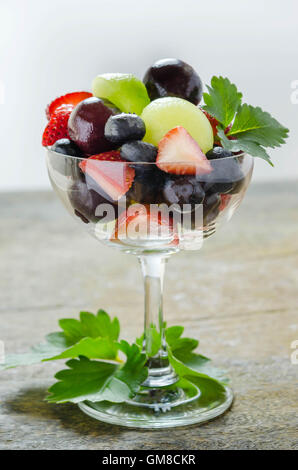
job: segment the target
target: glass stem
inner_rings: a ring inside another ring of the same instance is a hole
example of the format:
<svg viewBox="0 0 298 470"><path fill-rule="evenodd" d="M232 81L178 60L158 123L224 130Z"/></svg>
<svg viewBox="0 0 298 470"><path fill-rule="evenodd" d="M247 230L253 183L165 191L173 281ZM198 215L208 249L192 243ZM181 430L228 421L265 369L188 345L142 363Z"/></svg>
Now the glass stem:
<svg viewBox="0 0 298 470"><path fill-rule="evenodd" d="M143 349L149 357L147 364L149 371L147 379L142 385L146 387L155 388L168 386L177 382L178 378L169 362L165 337L165 329L163 317L163 301L162 303L164 273L167 257L163 255L154 253L138 256L141 266L144 279L145 304L144 333L144 338Z"/></svg>

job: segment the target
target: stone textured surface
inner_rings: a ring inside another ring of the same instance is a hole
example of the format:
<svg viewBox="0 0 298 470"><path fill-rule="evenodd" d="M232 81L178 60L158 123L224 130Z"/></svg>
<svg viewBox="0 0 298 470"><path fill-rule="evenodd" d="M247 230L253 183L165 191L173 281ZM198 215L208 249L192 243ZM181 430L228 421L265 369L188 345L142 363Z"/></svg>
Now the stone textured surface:
<svg viewBox="0 0 298 470"><path fill-rule="evenodd" d="M183 323L187 334L200 338L200 352L213 358L215 365L227 369L232 379L236 398L231 410L221 417L204 425L163 431L140 431L103 424L84 415L77 407L70 404L50 405L44 401L46 390L59 366L53 363L28 367L2 372L0 379L0 449L298 449L298 365L290 364L291 342L298 339L298 199L297 182L271 185L252 185L241 207L230 223L205 243L200 253L189 252L174 256L169 262L165 286L165 314L169 324ZM100 307L120 317L126 337L132 339L141 332L143 317L143 296L141 276L135 257L122 254L100 245L72 221L53 193L12 193L0 195L0 297L0 340L5 342L6 353L21 352L42 339L45 334L57 329L57 319L62 316L76 316L80 309L95 310Z"/></svg>

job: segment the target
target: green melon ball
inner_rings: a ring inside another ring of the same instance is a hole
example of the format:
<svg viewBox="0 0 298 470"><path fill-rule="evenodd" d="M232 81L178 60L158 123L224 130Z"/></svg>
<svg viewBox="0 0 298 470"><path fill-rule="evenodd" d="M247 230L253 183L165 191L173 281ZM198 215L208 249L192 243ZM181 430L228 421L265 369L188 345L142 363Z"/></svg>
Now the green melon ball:
<svg viewBox="0 0 298 470"><path fill-rule="evenodd" d="M113 73L109 73L105 74L99 75L93 80L92 87L93 94L97 97L107 99L123 112L128 113L134 113L140 115L142 111L150 102L146 88L142 81L141 81L131 74Z"/></svg>
<svg viewBox="0 0 298 470"><path fill-rule="evenodd" d="M183 99L174 97L163 97L155 100L145 107L140 117L144 120L146 127L146 134L143 140L156 146L159 142L168 131L177 126L183 126L196 141L204 153L213 148L213 131L210 122L203 112L195 105Z"/></svg>

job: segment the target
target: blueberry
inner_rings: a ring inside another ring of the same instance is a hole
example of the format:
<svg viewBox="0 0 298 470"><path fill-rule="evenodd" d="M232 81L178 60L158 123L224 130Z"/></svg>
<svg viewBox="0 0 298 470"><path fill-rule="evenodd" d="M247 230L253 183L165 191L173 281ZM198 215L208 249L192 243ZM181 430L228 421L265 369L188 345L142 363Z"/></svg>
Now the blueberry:
<svg viewBox="0 0 298 470"><path fill-rule="evenodd" d="M233 156L233 153L230 151L223 148L219 146L217 146L207 152L206 155L206 156L209 160L214 159L224 158Z"/></svg>
<svg viewBox="0 0 298 470"><path fill-rule="evenodd" d="M197 229L202 230L202 225L205 226L209 225L218 215L221 201L220 195L217 193L206 193L202 205L203 206L196 205L192 211L190 221L191 225L190 226L193 230ZM187 218L184 222L183 218L183 223L189 224L189 220ZM203 216L203 222L202 219L202 214ZM203 208L203 213L201 212Z"/></svg>
<svg viewBox="0 0 298 470"><path fill-rule="evenodd" d="M207 193L203 203L203 216L204 226L208 225L213 221L215 220L219 213L221 200L220 195L217 193L209 193L208 195Z"/></svg>
<svg viewBox="0 0 298 470"><path fill-rule="evenodd" d="M67 155L77 157L82 157L82 154L80 150L76 145L75 143L66 138L64 138L56 141L51 148L52 151L65 155Z"/></svg>
<svg viewBox="0 0 298 470"><path fill-rule="evenodd" d="M153 204L157 203L156 198L156 194L155 187L149 186L137 180L134 180L133 184L125 196L127 202L127 206L137 203L140 204Z"/></svg>
<svg viewBox="0 0 298 470"><path fill-rule="evenodd" d="M126 143L121 147L120 151L120 155L124 160L132 162L148 162L152 163L156 161L157 153L157 149L154 145L138 140L139 141L134 141Z"/></svg>
<svg viewBox="0 0 298 470"><path fill-rule="evenodd" d="M50 162L51 166L59 173L64 176L69 177L76 178L80 176L81 172L79 168L79 164L80 162L79 157L83 158L79 149L75 143L66 138L64 138L56 141L51 148L51 150L56 153L51 153ZM67 158L69 157L78 157L76 158Z"/></svg>
<svg viewBox="0 0 298 470"><path fill-rule="evenodd" d="M155 204L160 202L160 193L165 181L167 174L159 169L156 165L152 164L134 164L135 172L135 178L132 186L126 195L126 197L129 203L133 203L135 202L143 204Z"/></svg>
<svg viewBox="0 0 298 470"><path fill-rule="evenodd" d="M137 164L133 165L130 165L134 167L135 171L135 181L138 181L149 186L154 186L155 188L155 177L157 173L158 168L153 164Z"/></svg>
<svg viewBox="0 0 298 470"><path fill-rule="evenodd" d="M181 207L186 204L190 204L193 206L197 204L201 204L204 198L205 193L201 185L194 176L178 176L167 180L162 190L162 194L164 202L169 205L177 204Z"/></svg>
<svg viewBox="0 0 298 470"><path fill-rule="evenodd" d="M244 179L244 175L241 168L240 164L236 158L231 158L221 159L220 158L211 160L212 171L205 175L198 175L197 178L203 185L206 192L220 193L224 193L239 192L242 186Z"/></svg>
<svg viewBox="0 0 298 470"><path fill-rule="evenodd" d="M173 217L175 213L180 217L180 221L185 229L190 228L194 229L197 221L196 213L200 215L197 217L201 220L200 213L201 215L201 203L204 201L205 193L200 183L196 179L196 177L187 175L173 176L171 175L166 181L161 191L161 195L160 202L167 204L169 207L173 206Z"/></svg>
<svg viewBox="0 0 298 470"><path fill-rule="evenodd" d="M80 212L76 209L74 211L75 215L81 219L83 223L88 224L89 222L88 218L86 217Z"/></svg>
<svg viewBox="0 0 298 470"><path fill-rule="evenodd" d="M121 145L126 142L131 141L138 140L142 140L145 134L146 130L144 121L140 117L135 114L128 114L123 113L110 117L107 121L105 125L104 135L107 140L114 144Z"/></svg>

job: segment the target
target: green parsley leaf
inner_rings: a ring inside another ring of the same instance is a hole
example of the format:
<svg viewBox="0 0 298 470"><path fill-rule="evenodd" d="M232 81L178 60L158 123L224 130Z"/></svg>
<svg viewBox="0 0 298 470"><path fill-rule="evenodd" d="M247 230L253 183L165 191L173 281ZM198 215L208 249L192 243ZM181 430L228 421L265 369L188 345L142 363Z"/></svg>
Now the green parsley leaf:
<svg viewBox="0 0 298 470"><path fill-rule="evenodd" d="M289 130L283 126L267 112L263 111L260 107L255 107L245 104L243 104L238 111L231 129L228 131L227 136L232 136L238 139L245 138L246 141L251 141L263 146L273 148L278 147L282 144L284 144Z"/></svg>
<svg viewBox="0 0 298 470"><path fill-rule="evenodd" d="M119 347L118 343L112 341L108 338L95 338L85 337L79 341L79 342L57 355L43 359L43 361L48 361L64 359L73 358L81 356L84 356L90 359L95 359L116 360Z"/></svg>
<svg viewBox="0 0 298 470"><path fill-rule="evenodd" d="M62 319L59 321L59 325L63 330L69 346L74 344L85 337L98 338L96 337L108 338L117 341L119 336L120 328L119 321L116 317L112 320L104 310L99 310L96 315L89 312L80 312L80 320L72 319Z"/></svg>
<svg viewBox="0 0 298 470"><path fill-rule="evenodd" d="M233 152L237 152L241 151L246 153L254 157L258 157L263 159L268 162L272 167L273 165L270 157L266 151L262 146L255 142L248 140L244 136L236 140L229 140L222 129L218 129L218 135L224 148Z"/></svg>
<svg viewBox="0 0 298 470"><path fill-rule="evenodd" d="M49 388L50 395L46 401L60 403L69 401L75 403L86 400L97 401L97 397L101 390L105 385L107 381L117 370L119 366L114 364L98 361L92 361L85 357L82 356L77 359L72 359L67 362L68 369L59 371L55 376L59 381Z"/></svg>
<svg viewBox="0 0 298 470"><path fill-rule="evenodd" d="M68 345L67 342L66 338L63 332L54 332L46 335L46 340L47 344L51 344L52 346L62 350L66 349ZM40 344L39 347L41 346Z"/></svg>
<svg viewBox="0 0 298 470"><path fill-rule="evenodd" d="M200 371L201 367L207 362L209 362L208 358L192 351L199 345L199 341L194 339L185 337L181 338L184 330L183 326L174 326L166 329L166 339L168 346L169 346L174 357L189 367L195 370Z"/></svg>
<svg viewBox="0 0 298 470"><path fill-rule="evenodd" d="M253 107L244 103L239 109L234 121L232 128L228 132L226 136L222 130L218 129L218 134L224 147L232 151L243 151L253 156L259 157L267 161L272 165L270 158L264 147L276 148L285 143L289 130L282 125L268 113L263 111L260 107ZM230 135L234 140L227 139Z"/></svg>
<svg viewBox="0 0 298 470"><path fill-rule="evenodd" d="M161 347L161 335L154 324L152 324L148 330L146 336L146 347L147 349L146 354L150 357L152 357L156 355ZM136 343L142 351L144 339L144 334L142 334L142 336L136 339Z"/></svg>
<svg viewBox="0 0 298 470"><path fill-rule="evenodd" d="M165 335L167 343L171 348L172 352L176 355L180 352L185 353L189 353L199 345L199 341L195 339L185 337L181 338L182 333L183 335L184 328L181 326L174 326L166 329Z"/></svg>
<svg viewBox="0 0 298 470"><path fill-rule="evenodd" d="M52 349L51 352L46 353L46 352L42 353L34 352L30 351L26 353L18 354L7 354L5 357L5 363L0 364L0 371L21 366L32 365L41 362L45 359L53 354ZM55 354L59 353L56 349Z"/></svg>
<svg viewBox="0 0 298 470"><path fill-rule="evenodd" d="M219 77L212 77L211 83L211 87L207 86L209 93L204 93L205 106L202 108L218 121L217 134L224 148L233 152L237 152L242 151L252 156L261 158L273 165L268 154L265 149L266 147L275 148L285 143L289 130L283 126L267 112L263 111L260 107L256 107L246 104L241 104L242 94L238 92L236 86L230 82L227 78ZM232 125L230 129L226 129L231 123ZM223 133L225 128L227 133Z"/></svg>
<svg viewBox="0 0 298 470"><path fill-rule="evenodd" d="M5 363L0 365L0 370L1 370L27 365L33 365L53 356L60 354L67 346L63 333L52 333L46 336L47 342L39 344L31 348L31 351L26 353L16 354L7 354L5 357Z"/></svg>
<svg viewBox="0 0 298 470"><path fill-rule="evenodd" d="M59 403L68 401L76 403L86 400L96 402L105 400L113 402L121 402L126 400L136 393L139 389L141 384L146 378L149 370L144 366L147 359L145 354L142 354L136 344L129 345L126 341L120 341L119 348L123 351L127 358L125 363L121 366L101 361L95 361L82 356L77 359L72 359L65 364L70 368L59 372L55 376L59 381L52 386L49 390L50 395L47 400L51 402Z"/></svg>
<svg viewBox="0 0 298 470"><path fill-rule="evenodd" d="M9 356L2 368L6 368L46 361L72 358L65 364L68 368L57 373L55 377L59 380L49 390L50 395L47 401L57 403L69 401L76 403L87 400L97 402L106 400L114 403L126 401L137 393L148 374L146 363L151 354L156 354L161 344L160 335L154 325L150 330L152 339L149 354L144 354L142 350L143 338L139 338L136 344L129 345L126 341L117 342L119 334L119 323L117 319L111 320L107 313L101 310L96 315L86 312L81 312L80 320L70 319L64 319L60 321L63 331L49 334L46 338L46 343L35 346L29 353ZM182 337L184 328L180 326L166 328L165 333L171 363L180 376L179 384L196 395L196 385L202 392L200 401L214 396L218 399L223 387L218 380L223 380L222 374L209 366L207 358L194 352L199 343L196 339ZM119 350L126 355L126 361L122 362L118 357Z"/></svg>
<svg viewBox="0 0 298 470"><path fill-rule="evenodd" d="M223 384L219 381L205 374L196 371L187 366L180 361L176 358L174 356L169 348L169 359L172 366L181 379L187 380L198 387L201 393L199 400L201 405L207 404L211 401L222 400L226 392Z"/></svg>
<svg viewBox="0 0 298 470"><path fill-rule="evenodd" d="M148 373L148 369L145 365L147 361L147 358L145 354L141 352L136 344L129 345L126 341L122 340L120 343L119 347L126 356L126 361L123 367L119 370L116 377L126 383L129 387L132 393L134 393L138 390L140 385L147 377Z"/></svg>
<svg viewBox="0 0 298 470"><path fill-rule="evenodd" d="M46 343L42 343L35 346L27 353L6 355L5 363L0 365L0 370L26 365L32 365L39 362L77 357L81 355L91 358L112 359L116 359L118 347L117 342L119 335L120 327L118 318L111 319L105 311L99 310L96 315L88 312L80 312L80 320L74 319L63 319L58 322L64 331L51 333L46 336ZM99 340L93 342L89 338ZM106 339L106 341L101 341L100 339ZM69 347L74 345L74 348Z"/></svg>
<svg viewBox="0 0 298 470"><path fill-rule="evenodd" d="M213 76L211 80L211 87L207 86L209 93L204 93L203 95L205 104L203 107L209 114L217 119L221 125L225 128L231 123L239 106L241 105L242 93L238 92L236 86L230 82L228 78Z"/></svg>
<svg viewBox="0 0 298 470"><path fill-rule="evenodd" d="M148 370L145 366L147 359L146 355L141 353L138 346L135 344L129 345L126 341L122 340L119 345L119 347L126 355L127 359L123 367L119 368L115 374L108 380L103 390L96 396L94 401L99 401L122 402L134 396L139 390L142 382L147 378Z"/></svg>

